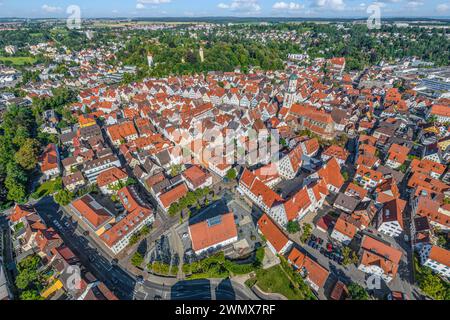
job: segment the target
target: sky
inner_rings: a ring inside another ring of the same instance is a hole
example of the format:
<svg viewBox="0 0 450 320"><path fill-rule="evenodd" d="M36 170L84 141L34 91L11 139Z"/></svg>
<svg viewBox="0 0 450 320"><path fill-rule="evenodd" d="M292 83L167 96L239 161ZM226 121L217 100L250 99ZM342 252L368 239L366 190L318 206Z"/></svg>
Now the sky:
<svg viewBox="0 0 450 320"><path fill-rule="evenodd" d="M381 17L450 17L450 0L379 0L375 1L359 0L228 0L56 0L0 0L0 17L54 18L63 18L69 16L68 7L72 5L79 6L82 18L109 17L189 17L222 16L251 17L335 17L339 18L350 17L368 17L372 12L368 13L369 6L376 5L380 10Z"/></svg>

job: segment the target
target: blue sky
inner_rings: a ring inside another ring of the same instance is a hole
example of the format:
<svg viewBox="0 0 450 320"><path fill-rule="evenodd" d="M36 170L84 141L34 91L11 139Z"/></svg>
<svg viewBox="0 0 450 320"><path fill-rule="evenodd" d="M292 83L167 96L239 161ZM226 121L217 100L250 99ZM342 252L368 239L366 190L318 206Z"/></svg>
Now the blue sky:
<svg viewBox="0 0 450 320"><path fill-rule="evenodd" d="M381 16L412 17L450 17L450 0L380 0L376 1L358 0L0 0L0 17L64 17L69 16L66 12L68 6L75 5L80 6L82 17L86 18L99 17L176 17L217 16L262 16L267 17L271 16L302 17L361 17L368 16L367 7L374 3L380 6Z"/></svg>

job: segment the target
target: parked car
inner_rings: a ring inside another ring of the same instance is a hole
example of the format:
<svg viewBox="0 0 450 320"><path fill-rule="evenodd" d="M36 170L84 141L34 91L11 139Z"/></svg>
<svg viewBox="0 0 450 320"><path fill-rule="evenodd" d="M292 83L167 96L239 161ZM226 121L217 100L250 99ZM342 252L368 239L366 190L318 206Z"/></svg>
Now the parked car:
<svg viewBox="0 0 450 320"><path fill-rule="evenodd" d="M328 252L332 252L333 250L333 246L330 242L329 244L328 242L327 247Z"/></svg>

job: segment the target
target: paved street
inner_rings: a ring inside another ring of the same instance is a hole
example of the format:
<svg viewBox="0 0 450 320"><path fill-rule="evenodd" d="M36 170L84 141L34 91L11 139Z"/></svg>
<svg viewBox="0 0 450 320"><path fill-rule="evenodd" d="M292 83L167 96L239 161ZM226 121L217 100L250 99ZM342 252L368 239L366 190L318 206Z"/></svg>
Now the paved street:
<svg viewBox="0 0 450 320"><path fill-rule="evenodd" d="M119 298L128 300L135 299L150 299L170 297L170 299L203 299L209 297L209 294L205 293L205 286L204 282L189 281L190 282L177 282L177 280L167 280L163 278L151 277L155 281L153 282L147 280L142 284L138 284L135 275L123 268L120 261L117 265L97 246L83 236L83 231L77 227L66 227L65 223L68 219L64 217L58 205L53 202L52 198L46 197L36 204L36 208L46 223L57 230L67 245L79 257L82 264L98 278L106 284ZM251 299L255 298L251 290L236 283L217 283L218 280L210 280L211 287L215 295L221 299L231 299L235 296L239 299Z"/></svg>

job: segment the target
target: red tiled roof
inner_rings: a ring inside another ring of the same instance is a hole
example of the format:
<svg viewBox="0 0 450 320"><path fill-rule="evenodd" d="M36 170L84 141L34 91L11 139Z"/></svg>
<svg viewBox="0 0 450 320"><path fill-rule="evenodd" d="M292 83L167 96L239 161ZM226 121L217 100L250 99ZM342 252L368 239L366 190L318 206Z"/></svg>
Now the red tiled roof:
<svg viewBox="0 0 450 320"><path fill-rule="evenodd" d="M363 250L361 261L361 264L366 265L364 266L376 265L383 269L385 273L394 277L397 273L399 265L400 260L402 256L402 252L386 244L368 236L364 236L361 246Z"/></svg>
<svg viewBox="0 0 450 320"><path fill-rule="evenodd" d="M288 238L275 223L271 220L267 214L263 214L263 215L258 222L258 227L261 232L264 236L270 243L278 253L285 247L289 240Z"/></svg>
<svg viewBox="0 0 450 320"><path fill-rule="evenodd" d="M191 236L193 249L196 251L202 250L218 244L227 240L237 237L237 230L234 218L234 214L232 212L220 216L220 223L214 224L215 225L210 224L210 220L206 220L189 226L189 232Z"/></svg>
<svg viewBox="0 0 450 320"><path fill-rule="evenodd" d="M288 257L288 260L297 268L299 272L306 271L306 278L320 288L322 288L327 280L329 275L329 271L313 260L295 248L293 248Z"/></svg>
<svg viewBox="0 0 450 320"><path fill-rule="evenodd" d="M99 187L103 187L117 182L120 180L126 179L128 177L127 173L120 169L116 167L113 167L109 169L100 173L97 178L97 183Z"/></svg>
<svg viewBox="0 0 450 320"><path fill-rule="evenodd" d="M432 246L432 247L429 254L429 259L433 260L437 262L447 266L450 267L450 251L440 247L436 246Z"/></svg>
<svg viewBox="0 0 450 320"><path fill-rule="evenodd" d="M76 209L96 230L109 221L113 219L113 217L104 207L100 206L92 196L88 194L79 199L72 202L72 207Z"/></svg>
<svg viewBox="0 0 450 320"><path fill-rule="evenodd" d="M159 198L161 202L165 208L169 208L172 204L177 202L182 198L188 193L188 189L186 185L182 183L169 191L160 195Z"/></svg>

